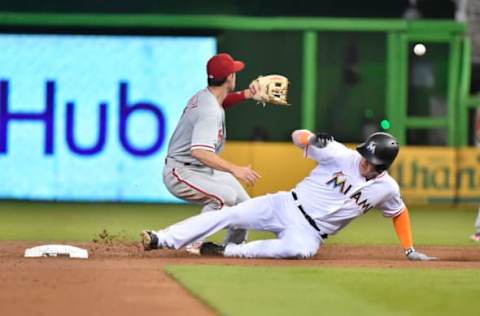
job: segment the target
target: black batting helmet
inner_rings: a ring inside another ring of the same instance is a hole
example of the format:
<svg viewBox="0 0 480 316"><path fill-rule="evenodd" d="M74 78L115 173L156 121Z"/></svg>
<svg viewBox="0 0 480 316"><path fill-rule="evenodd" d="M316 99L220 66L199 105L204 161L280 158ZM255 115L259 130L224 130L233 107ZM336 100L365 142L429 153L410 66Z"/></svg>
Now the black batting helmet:
<svg viewBox="0 0 480 316"><path fill-rule="evenodd" d="M361 144L356 147L357 151L369 162L375 166L377 171L381 172L382 171L388 169L396 157L398 153L399 149L399 145L397 140L391 135L387 133L381 132L377 132L372 134Z"/></svg>

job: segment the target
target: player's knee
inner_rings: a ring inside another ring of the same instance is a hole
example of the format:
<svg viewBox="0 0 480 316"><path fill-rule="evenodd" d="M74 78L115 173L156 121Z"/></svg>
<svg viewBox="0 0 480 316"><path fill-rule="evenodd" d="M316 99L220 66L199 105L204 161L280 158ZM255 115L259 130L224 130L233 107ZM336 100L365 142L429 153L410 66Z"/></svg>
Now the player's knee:
<svg viewBox="0 0 480 316"><path fill-rule="evenodd" d="M236 202L234 203L238 204L241 203L250 199L250 197L246 191L242 191L244 192L238 192Z"/></svg>
<svg viewBox="0 0 480 316"><path fill-rule="evenodd" d="M297 258L302 259L307 259L312 257L315 256L316 252L316 250L308 249L303 249L297 256Z"/></svg>
<svg viewBox="0 0 480 316"><path fill-rule="evenodd" d="M221 210L224 206L223 200L216 199L211 199L207 204L206 203L202 209L202 214L203 212L216 211Z"/></svg>
<svg viewBox="0 0 480 316"><path fill-rule="evenodd" d="M224 206L233 206L237 204L238 202L237 197L238 199L238 197L237 193L233 190L225 190L227 191L223 194L222 195Z"/></svg>
<svg viewBox="0 0 480 316"><path fill-rule="evenodd" d="M305 259L313 257L317 252L318 248L318 246L306 244L299 244L295 243L288 246L285 250L285 254L287 258Z"/></svg>
<svg viewBox="0 0 480 316"><path fill-rule="evenodd" d="M286 249L284 253L285 257L287 258L304 259L312 257L314 254L314 253L308 250L304 249Z"/></svg>

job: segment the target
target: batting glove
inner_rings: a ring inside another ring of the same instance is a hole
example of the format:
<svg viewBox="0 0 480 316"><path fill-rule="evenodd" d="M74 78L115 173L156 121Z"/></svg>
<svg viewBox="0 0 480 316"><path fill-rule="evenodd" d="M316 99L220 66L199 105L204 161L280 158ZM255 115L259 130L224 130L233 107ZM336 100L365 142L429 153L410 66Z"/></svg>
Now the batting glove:
<svg viewBox="0 0 480 316"><path fill-rule="evenodd" d="M327 146L329 142L333 141L334 139L332 136L327 133L322 132L318 132L309 139L309 144L315 146L319 148L323 148Z"/></svg>

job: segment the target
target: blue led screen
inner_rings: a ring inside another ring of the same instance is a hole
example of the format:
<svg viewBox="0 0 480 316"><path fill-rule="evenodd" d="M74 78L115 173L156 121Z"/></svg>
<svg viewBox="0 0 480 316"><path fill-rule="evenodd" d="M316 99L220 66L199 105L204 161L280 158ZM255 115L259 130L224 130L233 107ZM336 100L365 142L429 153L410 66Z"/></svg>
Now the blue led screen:
<svg viewBox="0 0 480 316"><path fill-rule="evenodd" d="M205 64L216 51L216 40L211 37L121 36L87 35L35 35L1 34L0 40L0 198L54 200L93 201L178 202L165 188L162 181L162 170L169 139L188 99L196 92L206 86Z"/></svg>

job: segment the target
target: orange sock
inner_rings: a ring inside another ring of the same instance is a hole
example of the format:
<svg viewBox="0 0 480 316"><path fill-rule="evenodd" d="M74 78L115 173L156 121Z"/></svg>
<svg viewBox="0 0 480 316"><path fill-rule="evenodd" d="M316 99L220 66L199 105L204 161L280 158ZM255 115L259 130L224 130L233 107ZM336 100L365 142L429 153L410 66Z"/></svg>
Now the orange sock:
<svg viewBox="0 0 480 316"><path fill-rule="evenodd" d="M406 249L413 247L411 228L410 220L408 210L405 206L405 208L401 214L393 218L393 224L397 235L403 248Z"/></svg>

